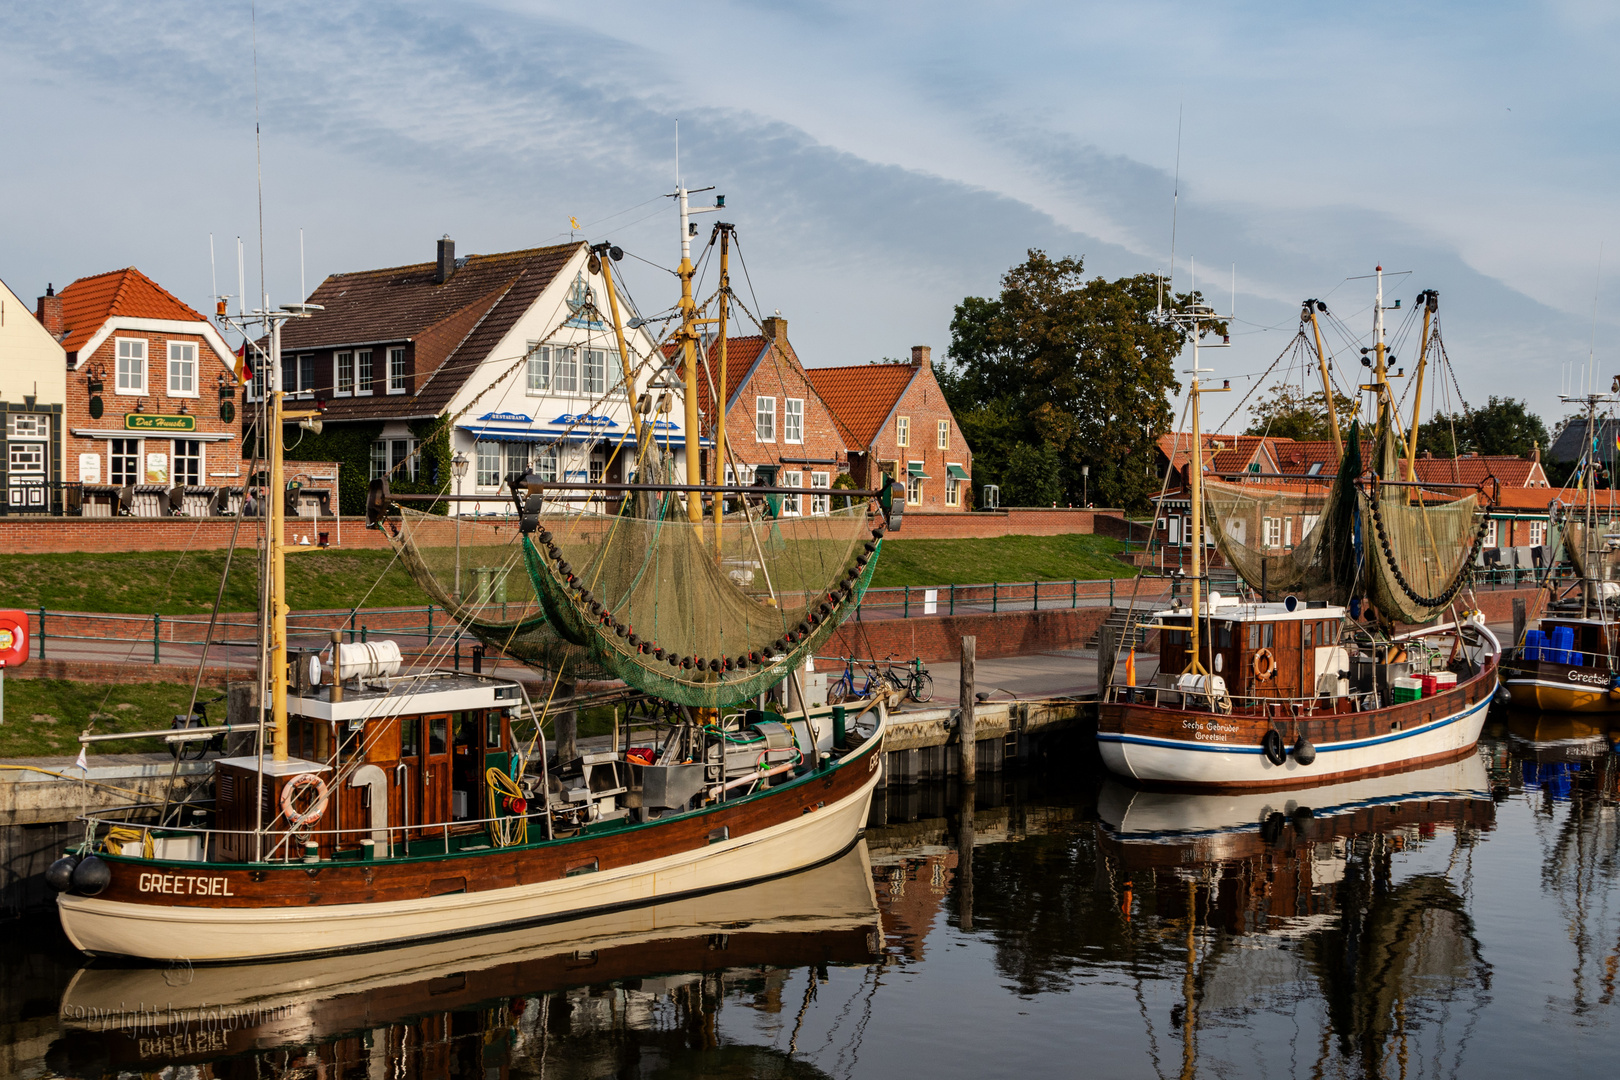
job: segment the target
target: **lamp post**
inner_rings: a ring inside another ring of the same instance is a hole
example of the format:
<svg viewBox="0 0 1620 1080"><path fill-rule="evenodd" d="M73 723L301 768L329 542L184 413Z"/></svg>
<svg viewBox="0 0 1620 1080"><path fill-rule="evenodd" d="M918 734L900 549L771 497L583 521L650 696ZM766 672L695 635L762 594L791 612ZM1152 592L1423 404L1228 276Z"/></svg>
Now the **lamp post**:
<svg viewBox="0 0 1620 1080"><path fill-rule="evenodd" d="M1083 505L1089 506L1089 465L1082 465L1083 487Z"/></svg>
<svg viewBox="0 0 1620 1080"><path fill-rule="evenodd" d="M468 468L468 459L462 451L456 451L451 460L451 470L456 483L457 505L455 509L456 517L456 552L455 575L455 594L458 602L462 601L461 578L460 530L461 506L459 500L463 478Z"/></svg>

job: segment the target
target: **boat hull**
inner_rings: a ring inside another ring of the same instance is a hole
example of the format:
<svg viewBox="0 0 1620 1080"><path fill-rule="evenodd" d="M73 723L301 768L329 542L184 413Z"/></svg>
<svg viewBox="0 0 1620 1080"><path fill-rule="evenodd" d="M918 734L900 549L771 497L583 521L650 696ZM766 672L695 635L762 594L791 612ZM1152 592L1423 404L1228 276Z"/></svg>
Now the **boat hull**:
<svg viewBox="0 0 1620 1080"><path fill-rule="evenodd" d="M1514 707L1532 711L1595 713L1620 712L1620 698L1611 689L1612 675L1605 666L1581 666L1558 664L1545 661L1515 661L1503 665L1502 682Z"/></svg>
<svg viewBox="0 0 1620 1080"><path fill-rule="evenodd" d="M1266 717L1107 702L1099 707L1099 746L1106 765L1115 773L1144 785L1207 790L1236 790L1300 787L1377 775L1451 761L1474 750L1496 685L1495 663L1456 689L1427 699L1360 713ZM1301 764L1290 751L1281 764L1272 764L1260 745L1267 731L1275 729L1290 749L1302 735L1312 743L1317 755L1310 765Z"/></svg>
<svg viewBox="0 0 1620 1080"><path fill-rule="evenodd" d="M495 849L486 853L314 866L159 861L111 856L113 883L102 897L62 895L57 899L63 928L73 944L85 952L197 963L262 960L353 951L545 921L592 915L763 881L824 862L851 847L863 827L880 774L882 730L832 768L737 802L632 827L522 848Z"/></svg>

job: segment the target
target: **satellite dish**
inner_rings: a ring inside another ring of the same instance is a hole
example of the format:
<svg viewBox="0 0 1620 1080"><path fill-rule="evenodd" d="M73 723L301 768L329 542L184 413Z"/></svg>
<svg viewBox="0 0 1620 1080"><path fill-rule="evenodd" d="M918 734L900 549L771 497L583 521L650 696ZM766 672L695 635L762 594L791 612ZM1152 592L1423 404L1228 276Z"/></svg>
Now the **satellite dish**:
<svg viewBox="0 0 1620 1080"><path fill-rule="evenodd" d="M1286 611L1291 613L1297 610L1299 602L1296 596L1290 594L1285 597L1283 602Z"/></svg>

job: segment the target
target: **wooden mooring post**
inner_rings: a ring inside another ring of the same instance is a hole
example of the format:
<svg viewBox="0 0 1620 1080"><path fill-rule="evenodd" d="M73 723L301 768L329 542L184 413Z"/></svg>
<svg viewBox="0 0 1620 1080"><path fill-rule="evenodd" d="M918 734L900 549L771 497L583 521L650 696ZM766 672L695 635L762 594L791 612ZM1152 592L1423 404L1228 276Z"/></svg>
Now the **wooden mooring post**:
<svg viewBox="0 0 1620 1080"><path fill-rule="evenodd" d="M1513 644L1517 646L1523 643L1526 628L1527 618L1526 602L1524 597L1513 597L1512 602Z"/></svg>
<svg viewBox="0 0 1620 1080"><path fill-rule="evenodd" d="M976 702L974 680L976 645L976 636L966 635L961 638L960 694L959 699L960 707L959 728L960 736L959 759L959 776L964 784L976 783L977 762L976 745Z"/></svg>

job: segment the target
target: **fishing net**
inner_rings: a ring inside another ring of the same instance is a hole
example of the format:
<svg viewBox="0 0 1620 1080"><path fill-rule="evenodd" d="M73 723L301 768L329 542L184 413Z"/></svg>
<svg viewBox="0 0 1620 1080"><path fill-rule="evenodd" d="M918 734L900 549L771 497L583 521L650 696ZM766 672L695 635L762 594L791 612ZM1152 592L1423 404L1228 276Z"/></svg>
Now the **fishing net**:
<svg viewBox="0 0 1620 1080"><path fill-rule="evenodd" d="M589 651L564 639L550 626L526 568L515 517L450 519L401 507L398 534L385 529L403 565L414 581L480 642L530 666L555 674L565 670L570 678L604 677L607 673L590 658Z"/></svg>
<svg viewBox="0 0 1620 1080"><path fill-rule="evenodd" d="M523 539L528 571L551 625L566 640L584 648L599 665L643 692L688 706L733 706L778 684L853 611L874 572L879 544L866 503L843 510L812 503L808 489L796 505L755 498L722 521L690 522L684 500L671 493L644 493L626 501L619 513L543 512L537 529Z"/></svg>
<svg viewBox="0 0 1620 1080"><path fill-rule="evenodd" d="M1476 519L1476 495L1438 503L1437 496L1410 487L1375 485L1371 492L1358 492L1367 541L1367 596L1388 620L1413 623L1425 622L1444 608L1467 580L1472 561L1483 538L1484 515ZM1381 464L1380 477L1398 476L1393 442L1387 432L1382 432L1375 453Z"/></svg>
<svg viewBox="0 0 1620 1080"><path fill-rule="evenodd" d="M1574 515L1583 512L1578 509L1569 511L1563 526L1563 547L1578 576L1603 581L1620 580L1620 552L1610 538L1620 535L1620 518L1597 519L1589 537L1585 522Z"/></svg>
<svg viewBox="0 0 1620 1080"><path fill-rule="evenodd" d="M1219 551L1244 581L1267 597L1294 595L1302 600L1345 604L1353 590L1356 576L1354 483L1360 471L1360 449L1353 436L1344 454L1339 473L1330 484L1319 480L1237 483L1204 480L1203 491L1206 520Z"/></svg>

